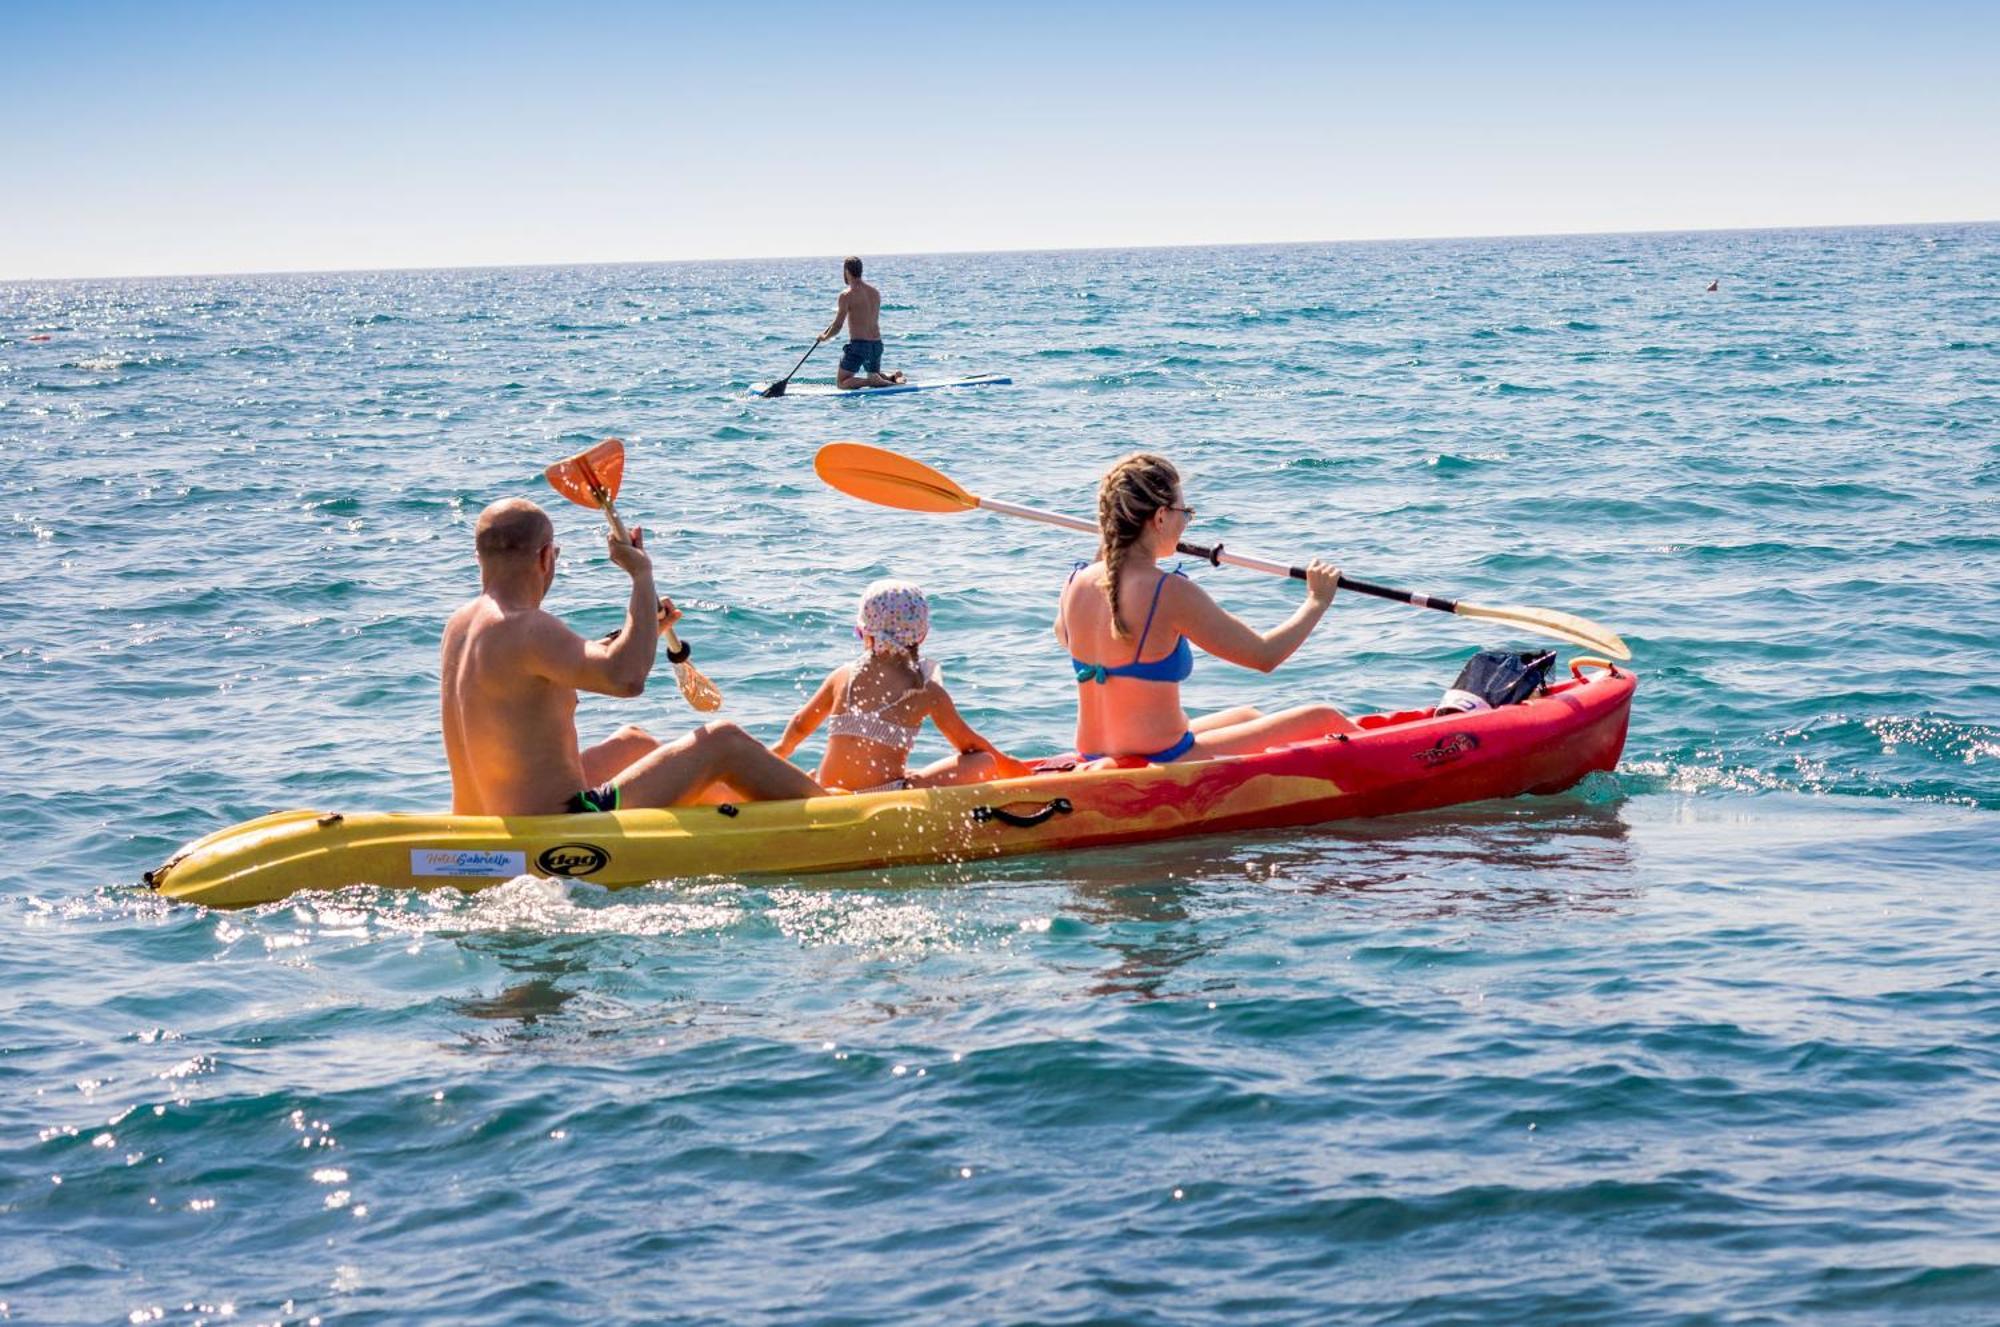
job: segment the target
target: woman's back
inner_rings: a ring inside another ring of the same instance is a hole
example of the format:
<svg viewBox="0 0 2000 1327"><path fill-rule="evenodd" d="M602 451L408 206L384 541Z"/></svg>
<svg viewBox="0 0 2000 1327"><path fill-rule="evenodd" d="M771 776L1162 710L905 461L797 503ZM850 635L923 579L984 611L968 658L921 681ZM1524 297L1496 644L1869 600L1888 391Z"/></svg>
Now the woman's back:
<svg viewBox="0 0 2000 1327"><path fill-rule="evenodd" d="M1077 572L1064 589L1057 628L1070 653L1078 688L1079 714L1076 737L1078 751L1148 751L1169 747L1189 729L1188 718L1180 702L1180 684L1192 669L1192 652L1177 625L1177 578L1147 561L1134 560L1122 568L1118 599L1127 634L1114 633L1104 562L1095 562Z"/></svg>

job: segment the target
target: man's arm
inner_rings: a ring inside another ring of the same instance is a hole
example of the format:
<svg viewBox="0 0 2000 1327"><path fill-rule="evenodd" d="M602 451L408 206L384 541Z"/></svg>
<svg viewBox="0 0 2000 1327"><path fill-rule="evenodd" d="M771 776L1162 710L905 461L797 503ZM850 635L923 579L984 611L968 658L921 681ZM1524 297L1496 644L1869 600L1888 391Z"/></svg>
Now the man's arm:
<svg viewBox="0 0 2000 1327"><path fill-rule="evenodd" d="M649 557L643 550L643 534L635 527L630 544L609 538L610 559L632 577L625 624L608 640L586 641L548 613L539 613L529 637L531 668L539 675L560 685L612 696L631 697L641 694L655 661L660 629L658 604Z"/></svg>
<svg viewBox="0 0 2000 1327"><path fill-rule="evenodd" d="M849 300L849 291L843 290L837 301L836 315L825 331L819 336L818 341L825 342L837 334L848 316Z"/></svg>

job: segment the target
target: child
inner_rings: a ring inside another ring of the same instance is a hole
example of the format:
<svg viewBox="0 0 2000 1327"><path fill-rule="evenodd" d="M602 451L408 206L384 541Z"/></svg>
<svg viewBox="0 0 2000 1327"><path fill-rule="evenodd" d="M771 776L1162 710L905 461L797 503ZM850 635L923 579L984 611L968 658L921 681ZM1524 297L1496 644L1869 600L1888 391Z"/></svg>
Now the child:
<svg viewBox="0 0 2000 1327"><path fill-rule="evenodd" d="M1025 774L1029 767L1003 753L965 724L942 685L935 662L918 658L918 647L928 633L928 603L919 587L906 582L880 579L869 586L861 599L856 629L865 646L859 659L835 669L788 724L775 752L786 758L825 720L830 738L816 778L827 788L865 791L943 786ZM908 769L908 755L927 717L959 753L916 771Z"/></svg>

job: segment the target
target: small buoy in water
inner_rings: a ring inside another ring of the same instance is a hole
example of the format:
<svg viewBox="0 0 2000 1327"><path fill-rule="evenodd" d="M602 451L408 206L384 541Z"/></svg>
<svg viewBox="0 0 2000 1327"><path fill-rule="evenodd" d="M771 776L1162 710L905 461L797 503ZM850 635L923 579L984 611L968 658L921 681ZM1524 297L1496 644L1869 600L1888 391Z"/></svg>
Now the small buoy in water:
<svg viewBox="0 0 2000 1327"><path fill-rule="evenodd" d="M44 334L37 334L26 338L31 342L47 342L51 340L51 336Z"/></svg>
<svg viewBox="0 0 2000 1327"><path fill-rule="evenodd" d="M1710 285L1706 288L1708 293L1714 293L1718 292L1719 286L1719 279L1712 281Z"/></svg>

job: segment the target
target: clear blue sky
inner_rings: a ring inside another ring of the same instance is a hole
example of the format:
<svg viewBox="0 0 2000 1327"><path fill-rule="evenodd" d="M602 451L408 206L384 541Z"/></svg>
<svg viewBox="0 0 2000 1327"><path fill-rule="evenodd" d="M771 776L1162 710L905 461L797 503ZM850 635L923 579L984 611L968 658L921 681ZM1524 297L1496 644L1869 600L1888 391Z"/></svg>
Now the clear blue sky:
<svg viewBox="0 0 2000 1327"><path fill-rule="evenodd" d="M0 128L0 278L625 260L2000 219L2000 6L1988 4L1372 4L1017 4L985 6L549 3L76 3L0 0L7 116Z"/></svg>

